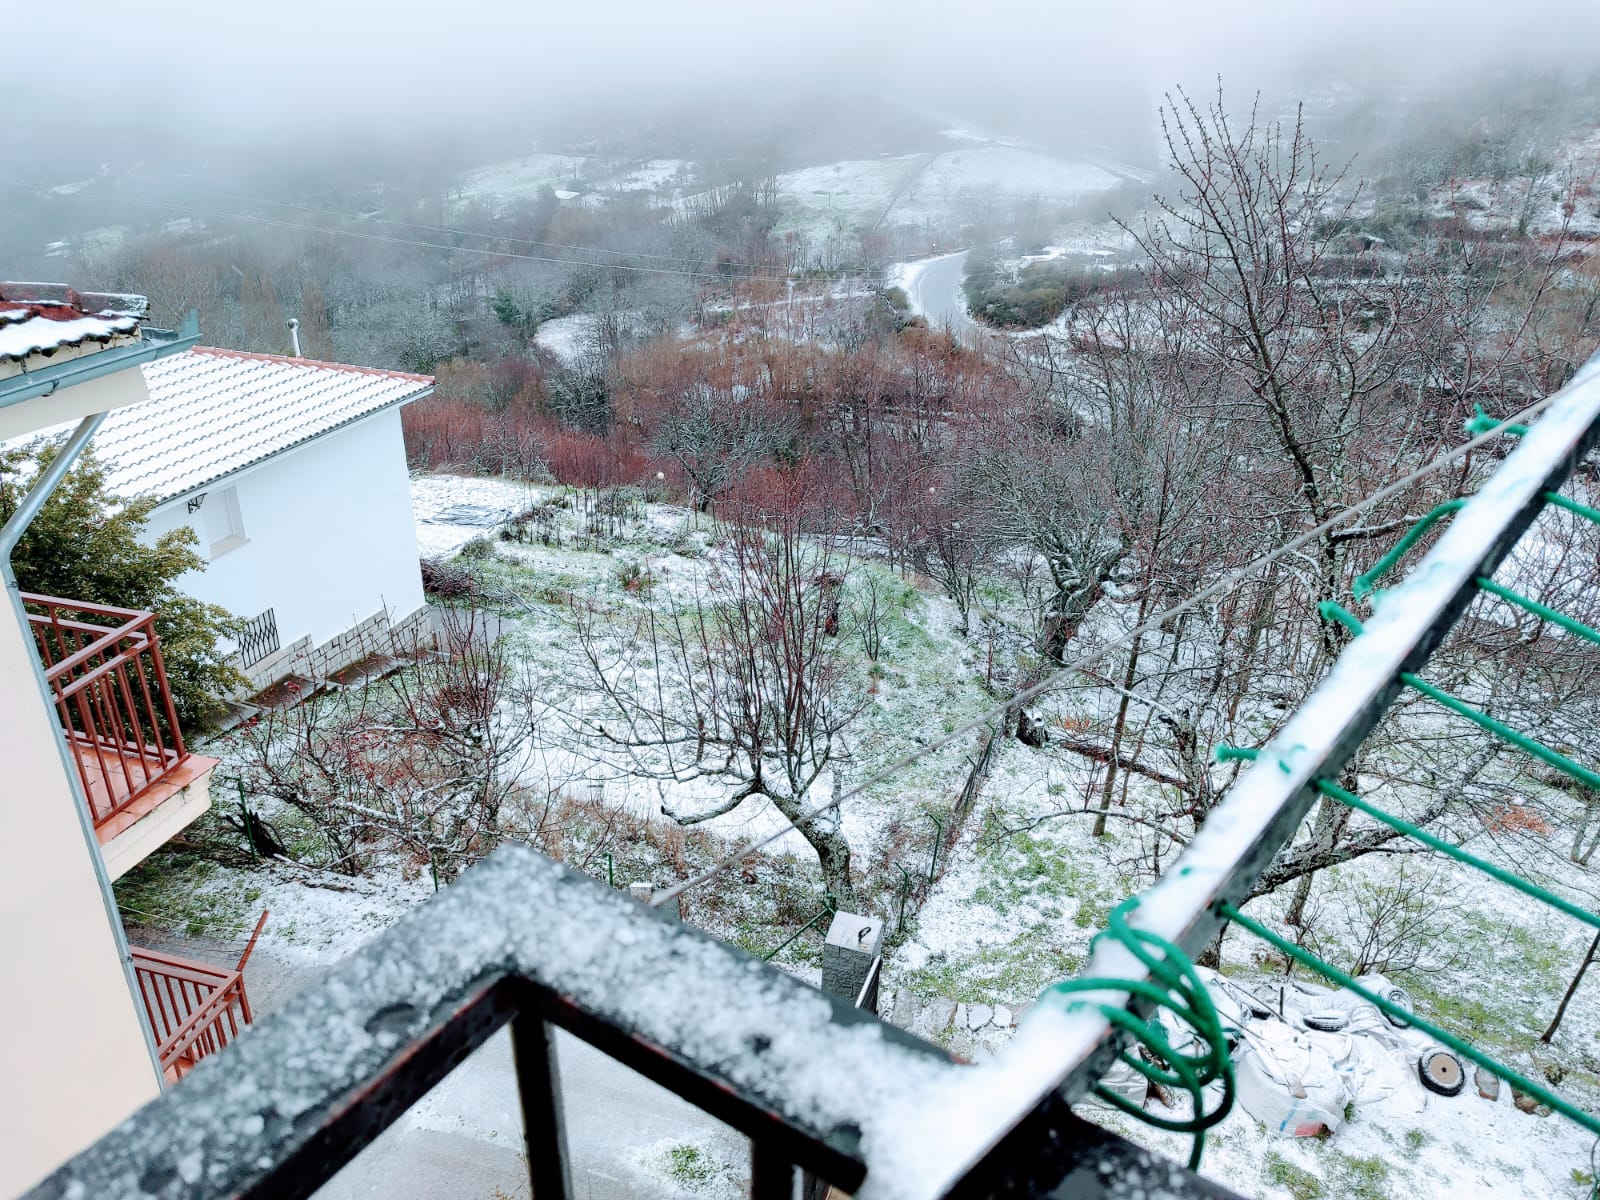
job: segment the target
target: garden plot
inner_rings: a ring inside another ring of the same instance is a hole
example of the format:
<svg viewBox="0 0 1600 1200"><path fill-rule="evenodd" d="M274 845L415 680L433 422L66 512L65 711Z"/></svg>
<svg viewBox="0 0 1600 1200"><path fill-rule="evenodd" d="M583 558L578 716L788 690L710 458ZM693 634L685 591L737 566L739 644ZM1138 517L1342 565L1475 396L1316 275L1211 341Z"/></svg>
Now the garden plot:
<svg viewBox="0 0 1600 1200"><path fill-rule="evenodd" d="M1096 841L1082 812L1091 781L1081 761L1010 743L994 769L983 809L889 963L885 984L916 994L1025 1012L1048 984L1077 973L1111 906L1137 887L1117 867L1148 855L1132 827L1113 823L1107 839ZM1591 985L1579 989L1551 1052L1530 1054L1593 932L1452 862L1373 856L1324 872L1312 896L1309 945L1338 965L1352 966L1369 944L1374 918L1399 905L1422 943L1401 978L1420 1014L1469 1037L1535 1079L1563 1078L1562 1087L1590 1107L1600 1091L1600 998ZM1559 1115L1532 1115L1515 1107L1506 1083L1493 1101L1478 1096L1468 1063L1466 1088L1453 1098L1409 1086L1388 1100L1346 1108L1343 1123L1331 1138L1282 1138L1269 1133L1241 1107L1208 1137L1203 1173L1251 1195L1282 1197L1455 1197L1466 1187L1475 1194L1582 1197L1594 1138ZM1565 860L1565 841L1533 830L1496 848L1475 844L1472 849L1574 898L1593 889L1584 870ZM1230 978L1269 991L1284 981L1283 964L1247 935L1234 932L1224 941L1223 972ZM1084 1112L1172 1158L1186 1156L1189 1139L1156 1131L1107 1108L1091 1105ZM951 1021L930 1033L963 1053L985 1058L1004 1042L1004 1030L976 1038ZM1286 898L1257 901L1258 919L1276 920ZM1562 799L1540 796L1541 811L1561 810ZM1152 1099L1146 1107L1160 1115L1177 1116Z"/></svg>
<svg viewBox="0 0 1600 1200"><path fill-rule="evenodd" d="M537 501L541 494L538 490L520 482L458 476L428 476L413 480L412 499L419 549L423 557L449 556L474 538L495 535L499 526Z"/></svg>

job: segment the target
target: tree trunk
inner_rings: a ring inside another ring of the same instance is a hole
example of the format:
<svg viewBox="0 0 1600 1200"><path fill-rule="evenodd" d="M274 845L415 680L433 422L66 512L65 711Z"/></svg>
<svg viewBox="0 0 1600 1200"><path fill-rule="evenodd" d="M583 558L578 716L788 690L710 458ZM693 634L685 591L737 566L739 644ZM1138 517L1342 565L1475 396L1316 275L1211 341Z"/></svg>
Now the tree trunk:
<svg viewBox="0 0 1600 1200"><path fill-rule="evenodd" d="M1309 899L1316 871L1309 871L1297 880L1294 893L1284 918L1285 923L1297 928L1304 927L1304 910Z"/></svg>
<svg viewBox="0 0 1600 1200"><path fill-rule="evenodd" d="M848 911L859 911L851 874L850 849L835 820L830 828L818 828L819 821L827 821L829 815L825 814L820 818L799 824L799 830L816 852L826 891L835 907Z"/></svg>
<svg viewBox="0 0 1600 1200"><path fill-rule="evenodd" d="M1547 1044L1551 1042L1561 1023L1570 1002L1600 948L1600 932L1597 932L1567 989L1548 1028L1543 1033L1540 1040Z"/></svg>
<svg viewBox="0 0 1600 1200"><path fill-rule="evenodd" d="M1221 967L1221 949L1228 926L1224 924L1219 929L1212 941L1207 946L1194 960L1196 965L1215 970Z"/></svg>
<svg viewBox="0 0 1600 1200"><path fill-rule="evenodd" d="M1094 838L1105 837L1109 809L1117 774L1118 763L1142 642L1142 637L1136 635L1131 644L1122 682L1122 691L1112 735L1110 751L1099 809L1092 831ZM1143 624L1145 606L1142 601L1136 624Z"/></svg>

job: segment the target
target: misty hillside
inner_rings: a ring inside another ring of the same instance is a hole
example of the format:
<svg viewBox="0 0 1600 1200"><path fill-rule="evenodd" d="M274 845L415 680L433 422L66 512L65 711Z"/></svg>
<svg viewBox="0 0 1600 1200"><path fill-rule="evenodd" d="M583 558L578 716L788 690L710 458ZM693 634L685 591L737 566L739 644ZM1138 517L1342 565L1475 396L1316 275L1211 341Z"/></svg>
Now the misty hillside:
<svg viewBox="0 0 1600 1200"><path fill-rule="evenodd" d="M0 277L148 299L147 326L174 330L196 313L203 347L412 377L393 437L395 529L415 534L428 637L220 696L190 747L218 763L212 810L107 888L135 940L232 961L266 907L252 982L264 1017L442 895L503 843L520 842L768 965L874 1012L979 1081L1041 1075L1057 1022L1098 1020L1131 1047L1071 1094L1079 1117L1181 1165L1205 1129L1202 1178L1259 1197L1596 1196L1600 1121L1600 916L1600 467L1582 446L1554 482L1528 471L1528 528L1469 561L1472 592L1409 647L1362 727L1303 782L1305 806L1173 944L1136 940L1174 875L1221 873L1211 849L1251 799L1249 764L1369 650L1401 583L1557 410L1545 399L1583 392L1600 338L1600 13L1578 4L1342 6L1144 4L1087 13L1064 6L629 4L388 6L381 15L298 4L227 14L187 3L82 38L74 68L24 61L6 89L15 120L0 181ZM567 1117L577 1196L743 1196L759 1181L744 1136L573 1040L560 1051L592 1095ZM319 1194L422 1196L441 1177L478 1196L529 1195L515 1062L503 1038L487 1043ZM985 1081L926 1115L929 1161L1013 1130L1017 1096ZM870 988L850 998L831 980L837 914L875 921L882 941ZM136 496L104 496L60 571L86 570L111 527L147 519ZM56 442L0 438L0 500L45 473ZM897 1120L900 1085L868 1076L828 1085ZM1118 953L1160 985L1073 985ZM59 18L38 10L8 20L25 44L51 45ZM245 624L218 610L204 651L234 656ZM861 1196L935 1195L911 1168ZM359 521L330 504L324 529L360 543ZM688 1027L667 976L650 1002ZM852 1131L868 1157L891 1124ZM320 566L281 585L314 593Z"/></svg>

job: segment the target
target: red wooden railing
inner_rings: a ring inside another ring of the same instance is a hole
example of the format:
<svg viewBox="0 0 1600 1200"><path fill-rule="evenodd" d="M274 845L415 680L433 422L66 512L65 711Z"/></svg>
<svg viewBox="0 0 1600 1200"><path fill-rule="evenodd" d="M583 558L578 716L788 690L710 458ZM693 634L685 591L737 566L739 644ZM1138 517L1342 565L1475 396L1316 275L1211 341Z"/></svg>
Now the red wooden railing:
<svg viewBox="0 0 1600 1200"><path fill-rule="evenodd" d="M176 1081L206 1056L223 1048L252 1023L252 1015L243 977L244 968L268 915L264 911L235 969L221 968L139 947L130 947L136 981L157 1046L161 1069L170 1081Z"/></svg>
<svg viewBox="0 0 1600 1200"><path fill-rule="evenodd" d="M77 765L96 828L103 826L153 790L187 759L154 627L155 614L35 594L22 594L48 686Z"/></svg>

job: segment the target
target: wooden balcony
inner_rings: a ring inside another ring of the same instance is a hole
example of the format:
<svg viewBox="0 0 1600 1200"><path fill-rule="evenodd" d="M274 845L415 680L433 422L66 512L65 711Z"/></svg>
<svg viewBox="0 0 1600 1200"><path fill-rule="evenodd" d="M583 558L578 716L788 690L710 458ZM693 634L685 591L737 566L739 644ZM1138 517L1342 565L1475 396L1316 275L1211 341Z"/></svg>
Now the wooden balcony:
<svg viewBox="0 0 1600 1200"><path fill-rule="evenodd" d="M217 761L187 753L166 677L152 613L27 593L22 595L53 703L75 761L93 825L115 878L210 807L205 778ZM165 815L131 832L162 809Z"/></svg>
<svg viewBox="0 0 1600 1200"><path fill-rule="evenodd" d="M177 1082L203 1058L225 1047L253 1022L242 973L268 915L264 911L236 967L227 969L139 947L130 947L136 982L157 1047L161 1069L168 1082Z"/></svg>

